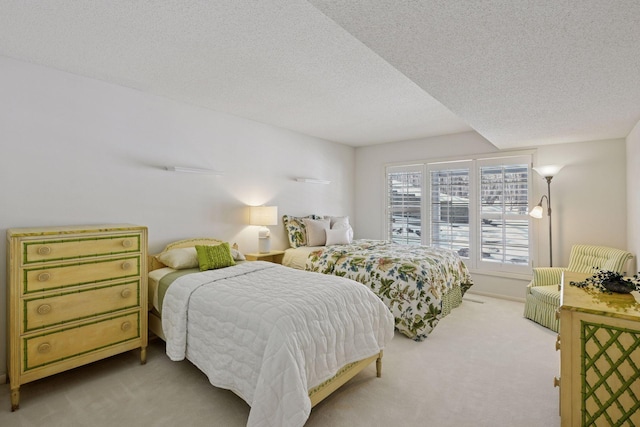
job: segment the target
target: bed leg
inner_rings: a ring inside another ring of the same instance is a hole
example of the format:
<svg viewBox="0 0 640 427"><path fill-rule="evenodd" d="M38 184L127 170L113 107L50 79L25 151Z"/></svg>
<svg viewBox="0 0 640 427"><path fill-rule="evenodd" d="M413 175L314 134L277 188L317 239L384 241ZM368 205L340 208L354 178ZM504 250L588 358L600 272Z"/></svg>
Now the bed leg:
<svg viewBox="0 0 640 427"><path fill-rule="evenodd" d="M376 375L379 379L381 377L382 371L382 361L383 351L380 351L378 358L376 360Z"/></svg>

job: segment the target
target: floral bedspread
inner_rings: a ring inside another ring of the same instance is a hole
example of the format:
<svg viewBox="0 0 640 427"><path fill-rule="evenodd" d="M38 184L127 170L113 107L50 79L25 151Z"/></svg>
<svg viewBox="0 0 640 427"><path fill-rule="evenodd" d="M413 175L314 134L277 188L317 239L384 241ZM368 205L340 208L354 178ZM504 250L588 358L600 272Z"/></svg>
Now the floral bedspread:
<svg viewBox="0 0 640 427"><path fill-rule="evenodd" d="M395 326L400 332L417 341L422 341L448 312L442 308L448 293L456 290L460 298L473 284L467 268L455 251L425 246L400 245L385 241L371 240L356 240L352 244L328 246L310 254L305 266L306 270L346 277L367 285L388 306L395 318Z"/></svg>

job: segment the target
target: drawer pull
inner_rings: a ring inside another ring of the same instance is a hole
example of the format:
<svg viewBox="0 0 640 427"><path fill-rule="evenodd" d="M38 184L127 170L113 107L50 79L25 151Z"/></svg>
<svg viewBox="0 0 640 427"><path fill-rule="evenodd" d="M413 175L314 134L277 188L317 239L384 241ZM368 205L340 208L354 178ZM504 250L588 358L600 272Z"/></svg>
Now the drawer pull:
<svg viewBox="0 0 640 427"><path fill-rule="evenodd" d="M122 241L122 245L124 248L128 248L132 247L133 244L132 241L127 239Z"/></svg>
<svg viewBox="0 0 640 427"><path fill-rule="evenodd" d="M122 263L121 267L123 270L127 270L131 268L131 263L127 261L126 261Z"/></svg>
<svg viewBox="0 0 640 427"><path fill-rule="evenodd" d="M556 377L554 377L554 383L553 381L554 387L559 387L561 386L561 382L560 378Z"/></svg>
<svg viewBox="0 0 640 427"><path fill-rule="evenodd" d="M51 311L51 305L49 304L41 304L37 309L37 313L41 315L45 315L50 313Z"/></svg>
<svg viewBox="0 0 640 427"><path fill-rule="evenodd" d="M42 246L37 249L37 253L40 255L44 255L42 256L49 255L51 252L51 248L47 246Z"/></svg>
<svg viewBox="0 0 640 427"><path fill-rule="evenodd" d="M37 281L43 282L48 281L51 277L50 273L46 272L42 272L44 273L40 273L37 278L39 280Z"/></svg>
<svg viewBox="0 0 640 427"><path fill-rule="evenodd" d="M558 335L557 338L555 345L555 347L556 351L560 350L561 346L560 339L560 335Z"/></svg>
<svg viewBox="0 0 640 427"><path fill-rule="evenodd" d="M126 298L130 297L132 293L130 289L126 288L127 289L123 289L120 294L122 298Z"/></svg>
<svg viewBox="0 0 640 427"><path fill-rule="evenodd" d="M131 322L127 321L123 323L122 322L121 329L124 333L130 329L131 329Z"/></svg>
<svg viewBox="0 0 640 427"><path fill-rule="evenodd" d="M37 347L37 351L40 353L48 353L51 349L51 345L48 343L46 342L41 344Z"/></svg>

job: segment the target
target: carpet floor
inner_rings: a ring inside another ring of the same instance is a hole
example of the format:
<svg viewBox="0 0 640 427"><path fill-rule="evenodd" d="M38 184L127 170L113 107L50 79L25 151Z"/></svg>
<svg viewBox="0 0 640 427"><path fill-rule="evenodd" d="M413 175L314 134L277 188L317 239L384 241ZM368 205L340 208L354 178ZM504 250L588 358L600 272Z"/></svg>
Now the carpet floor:
<svg viewBox="0 0 640 427"><path fill-rule="evenodd" d="M559 426L558 405L558 389L553 388L553 377L559 373L559 355L554 348L556 334L522 317L523 303L467 294L462 305L441 321L425 342L414 342L397 333L384 352L382 378L376 378L374 365L370 366L313 409L306 427L328 426L547 427ZM171 362L164 353L164 344L160 339L150 342L147 365L139 365L139 352L133 351L22 386L19 411L10 412L9 385L0 385L0 427L105 426L246 426L249 406L233 393L210 385L205 375L187 361Z"/></svg>

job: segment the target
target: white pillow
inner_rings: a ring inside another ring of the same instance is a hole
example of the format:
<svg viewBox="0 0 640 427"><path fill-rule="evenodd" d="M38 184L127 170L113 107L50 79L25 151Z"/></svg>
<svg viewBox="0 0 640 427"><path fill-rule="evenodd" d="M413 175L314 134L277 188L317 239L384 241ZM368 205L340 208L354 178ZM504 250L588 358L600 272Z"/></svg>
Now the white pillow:
<svg viewBox="0 0 640 427"><path fill-rule="evenodd" d="M332 229L326 230L326 246L333 245L345 245L350 243L349 235L351 228L340 228L336 229Z"/></svg>
<svg viewBox="0 0 640 427"><path fill-rule="evenodd" d="M305 227L307 236L307 246L324 246L326 242L326 230L330 230L330 221L322 219L316 220L305 218L303 220Z"/></svg>
<svg viewBox="0 0 640 427"><path fill-rule="evenodd" d="M234 260L237 261L245 261L246 259L244 255L239 251L233 248L230 248L231 254Z"/></svg>
<svg viewBox="0 0 640 427"><path fill-rule="evenodd" d="M353 239L353 230L349 223L349 216L339 217L334 217L328 216L324 218L331 220L330 221L330 227L333 231L333 229L349 229L349 244Z"/></svg>
<svg viewBox="0 0 640 427"><path fill-rule="evenodd" d="M156 259L163 264L176 270L183 269L194 268L199 267L199 264L195 247L189 247L185 248L172 249L166 252L164 252L156 256ZM231 248L231 254L235 261L244 261L246 259L242 253L235 249Z"/></svg>
<svg viewBox="0 0 640 427"><path fill-rule="evenodd" d="M339 217L328 216L330 217L325 217L325 218L330 220L330 227L331 229L338 228L345 228L349 227L349 216Z"/></svg>
<svg viewBox="0 0 640 427"><path fill-rule="evenodd" d="M156 256L156 259L167 266L177 270L198 267L198 261L195 247L190 247L186 248L171 249Z"/></svg>

